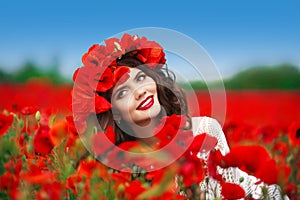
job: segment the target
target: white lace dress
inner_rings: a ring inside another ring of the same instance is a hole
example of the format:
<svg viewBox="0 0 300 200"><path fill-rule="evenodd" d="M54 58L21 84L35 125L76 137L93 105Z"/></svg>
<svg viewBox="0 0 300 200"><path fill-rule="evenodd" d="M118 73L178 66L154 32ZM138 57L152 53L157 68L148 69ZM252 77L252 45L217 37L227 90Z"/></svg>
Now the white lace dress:
<svg viewBox="0 0 300 200"><path fill-rule="evenodd" d="M251 196L255 199L263 199L262 187L264 183L258 185L254 184L259 180L253 176L251 176L237 168L230 168L226 169L218 168L219 173L222 174L223 179L227 182L239 184L244 190L247 196ZM223 155L227 154L230 150L226 140L225 136L219 123L215 119L207 117L193 117L192 120L193 127L193 131L194 135L203 134L201 133L206 133L217 138L218 142L216 149L219 149ZM212 178L207 176L205 180L200 184L201 190L206 192L206 199L213 199L222 197L221 192L221 186L217 181ZM270 199L282 199L280 188L276 185L268 185L268 195ZM199 156L205 160L207 160L208 154L199 153ZM284 199L288 199L286 196Z"/></svg>

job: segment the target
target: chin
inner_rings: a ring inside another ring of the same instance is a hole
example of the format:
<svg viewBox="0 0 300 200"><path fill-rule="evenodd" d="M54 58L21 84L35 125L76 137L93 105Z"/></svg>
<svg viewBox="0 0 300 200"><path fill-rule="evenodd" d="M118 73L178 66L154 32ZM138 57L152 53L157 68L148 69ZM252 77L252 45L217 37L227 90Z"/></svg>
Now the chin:
<svg viewBox="0 0 300 200"><path fill-rule="evenodd" d="M161 110L161 106L160 105L156 105L151 108L139 114L140 115L136 117L136 120L134 120L136 123L147 122L149 123L150 120L153 119L157 118L160 114Z"/></svg>
<svg viewBox="0 0 300 200"><path fill-rule="evenodd" d="M161 106L159 105L153 105L150 109L146 111L146 114L148 118L154 118L158 117L159 113L160 115L161 110Z"/></svg>

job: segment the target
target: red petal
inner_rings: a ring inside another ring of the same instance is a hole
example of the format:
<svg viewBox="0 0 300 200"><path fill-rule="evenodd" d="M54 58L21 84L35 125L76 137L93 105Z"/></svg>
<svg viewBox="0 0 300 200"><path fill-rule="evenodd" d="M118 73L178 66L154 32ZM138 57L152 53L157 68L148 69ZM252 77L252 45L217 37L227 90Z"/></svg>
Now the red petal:
<svg viewBox="0 0 300 200"><path fill-rule="evenodd" d="M95 110L97 114L100 113L108 111L110 108L111 110L111 105L104 97L97 95L95 95Z"/></svg>
<svg viewBox="0 0 300 200"><path fill-rule="evenodd" d="M222 190L221 194L222 194L224 198L230 200L240 199L245 197L245 191L239 185L231 183L222 182L221 184Z"/></svg>

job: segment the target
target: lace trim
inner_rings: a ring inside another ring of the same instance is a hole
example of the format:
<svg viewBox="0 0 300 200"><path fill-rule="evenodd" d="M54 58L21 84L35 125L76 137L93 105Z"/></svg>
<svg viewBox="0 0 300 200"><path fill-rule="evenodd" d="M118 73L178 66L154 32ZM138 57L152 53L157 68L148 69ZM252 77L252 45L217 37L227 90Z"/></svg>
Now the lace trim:
<svg viewBox="0 0 300 200"><path fill-rule="evenodd" d="M281 191L279 186L275 185L270 185L268 186L262 183L257 185L258 179L253 176L251 176L237 168L230 168L226 169L218 168L218 172L222 175L223 179L227 182L239 184L244 190L246 194L246 196L250 196L255 199L259 199L263 197L262 187L267 187L269 197L272 199L282 199ZM219 149L223 155L227 154L230 151L225 136L219 123L215 119L208 117L193 117L192 119L194 136L195 135L206 133L217 138L218 142L216 149ZM221 187L219 183L215 180L207 175L204 181L200 183L200 187L202 191L206 191L206 199L212 199L217 197L221 197ZM208 153L199 153L199 157L206 161L208 158ZM286 196L285 199L289 199Z"/></svg>

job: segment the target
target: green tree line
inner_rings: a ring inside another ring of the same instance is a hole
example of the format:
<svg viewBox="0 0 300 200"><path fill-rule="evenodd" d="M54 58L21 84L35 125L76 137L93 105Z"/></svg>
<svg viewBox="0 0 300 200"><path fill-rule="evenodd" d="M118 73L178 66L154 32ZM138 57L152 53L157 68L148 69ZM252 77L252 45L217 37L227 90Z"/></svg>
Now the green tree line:
<svg viewBox="0 0 300 200"><path fill-rule="evenodd" d="M259 66L251 67L238 73L230 78L226 79L222 81L218 81L206 83L202 81L193 81L189 83L191 87L195 90L207 89L209 85L209 87L217 88L224 83L225 89L300 89L300 71L298 67L294 65L288 64L281 64L274 66ZM50 80L55 84L62 84L67 82L71 82L71 78L65 78L60 74L57 66L52 67L46 71L32 62L28 62L21 68L11 73L6 72L0 69L0 83L6 82L11 83L23 83L27 81L32 78L45 78ZM187 88L186 84L180 84L185 88Z"/></svg>
<svg viewBox="0 0 300 200"><path fill-rule="evenodd" d="M43 69L32 62L28 62L25 64L19 69L13 72L9 73L5 71L0 69L0 83L6 82L7 83L24 83L28 81L28 80L32 78L43 79L47 79L51 81L52 83L57 84L62 84L68 82L72 81L71 80L64 77L59 73L58 66L54 66L46 69Z"/></svg>
<svg viewBox="0 0 300 200"><path fill-rule="evenodd" d="M293 65L289 64L282 64L274 66L258 66L252 67L242 71L227 79L223 80L224 87L227 89L277 89L300 89L300 72L299 68ZM202 81L193 81L189 83L194 90L207 89L208 87L217 88L223 83L220 81L206 83Z"/></svg>

